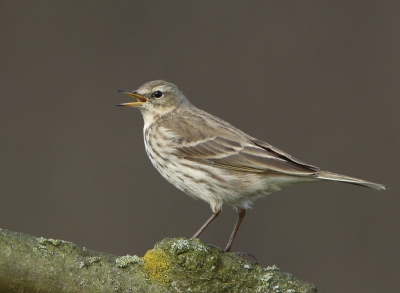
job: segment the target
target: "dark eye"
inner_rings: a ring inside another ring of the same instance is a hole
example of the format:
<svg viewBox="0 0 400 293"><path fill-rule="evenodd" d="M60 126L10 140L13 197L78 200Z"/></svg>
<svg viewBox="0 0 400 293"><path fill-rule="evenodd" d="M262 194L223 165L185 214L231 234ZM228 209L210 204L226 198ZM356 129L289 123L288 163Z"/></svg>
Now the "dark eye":
<svg viewBox="0 0 400 293"><path fill-rule="evenodd" d="M161 91L156 91L153 93L154 97L159 98L161 98L163 94Z"/></svg>

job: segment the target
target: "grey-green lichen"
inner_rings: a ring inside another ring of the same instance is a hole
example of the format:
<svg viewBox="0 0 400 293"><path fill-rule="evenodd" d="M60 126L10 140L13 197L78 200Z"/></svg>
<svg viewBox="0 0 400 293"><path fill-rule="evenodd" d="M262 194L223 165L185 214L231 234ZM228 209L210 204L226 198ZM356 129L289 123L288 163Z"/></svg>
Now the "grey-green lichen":
<svg viewBox="0 0 400 293"><path fill-rule="evenodd" d="M312 284L311 284L295 279L291 274L282 272L276 268L272 270L267 270L260 279L260 284L257 288L257 292L291 293L297 293L316 292L316 287Z"/></svg>
<svg viewBox="0 0 400 293"><path fill-rule="evenodd" d="M221 292L300 293L317 292L313 285L298 280L289 274L282 272L275 266L268 267L263 269L258 265L247 261L233 253L223 253L217 248L208 246L197 239L165 239L156 244L154 248L148 251L143 258L129 255L119 257L78 247L73 243L61 240L38 238L23 234L0 229L0 292L130 292ZM10 290L10 288L20 288L17 290Z"/></svg>
<svg viewBox="0 0 400 293"><path fill-rule="evenodd" d="M49 238L50 239L43 238L45 237L39 237L41 238L37 238L39 245L44 246L50 245L55 246L64 245L68 245L72 247L73 248L77 246L74 243L62 240Z"/></svg>
<svg viewBox="0 0 400 293"><path fill-rule="evenodd" d="M132 256L128 254L129 255L119 257L116 259L116 263L118 267L122 268L126 268L127 267L131 264L136 264L143 265L144 261L139 257L135 255Z"/></svg>
<svg viewBox="0 0 400 293"><path fill-rule="evenodd" d="M85 267L89 267L93 265L93 264L98 262L102 260L102 258L98 256L91 256L93 257L89 257L80 262L78 267L81 268Z"/></svg>
<svg viewBox="0 0 400 293"><path fill-rule="evenodd" d="M279 268L275 265L271 265L273 266L269 266L265 268L263 268L263 272L264 270L265 272L270 271L279 270Z"/></svg>
<svg viewBox="0 0 400 293"><path fill-rule="evenodd" d="M43 237L38 237L40 238L36 238L37 244L33 248L34 251L44 253L47 257L47 255L51 255L55 253L59 253L60 251L66 251L77 248L76 247L74 243L62 240L56 239L47 239ZM58 249L61 248L62 246L62 250Z"/></svg>

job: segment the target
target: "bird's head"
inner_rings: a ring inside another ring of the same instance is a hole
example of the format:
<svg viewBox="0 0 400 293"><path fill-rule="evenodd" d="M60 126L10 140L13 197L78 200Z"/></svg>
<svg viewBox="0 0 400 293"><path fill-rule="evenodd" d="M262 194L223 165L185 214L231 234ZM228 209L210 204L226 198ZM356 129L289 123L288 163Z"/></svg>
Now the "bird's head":
<svg viewBox="0 0 400 293"><path fill-rule="evenodd" d="M169 112L183 103L181 102L189 103L185 97L174 84L161 80L157 80L143 84L139 89L135 91L121 90L117 90L117 92L121 92L126 94L136 99L138 101L120 104L117 106L125 106L138 108L142 113L146 121L147 116L161 116L164 114Z"/></svg>

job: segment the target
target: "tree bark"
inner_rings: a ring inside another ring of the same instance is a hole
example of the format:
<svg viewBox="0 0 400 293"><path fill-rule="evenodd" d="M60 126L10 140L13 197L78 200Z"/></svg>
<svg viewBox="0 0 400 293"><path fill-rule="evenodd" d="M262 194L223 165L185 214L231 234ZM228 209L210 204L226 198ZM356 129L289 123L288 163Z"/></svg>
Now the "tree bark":
<svg viewBox="0 0 400 293"><path fill-rule="evenodd" d="M241 257L234 253L222 253L216 248L206 245L199 240L182 238L172 239L165 239L159 242L142 257L128 255L120 257L78 247L73 243L67 241L41 238L6 230L0 228L0 292L4 293L13 292L55 292L59 293L68 292L185 292L270 292L293 293L317 292L314 285L298 280L288 273L282 272L274 266L265 268L245 260Z"/></svg>

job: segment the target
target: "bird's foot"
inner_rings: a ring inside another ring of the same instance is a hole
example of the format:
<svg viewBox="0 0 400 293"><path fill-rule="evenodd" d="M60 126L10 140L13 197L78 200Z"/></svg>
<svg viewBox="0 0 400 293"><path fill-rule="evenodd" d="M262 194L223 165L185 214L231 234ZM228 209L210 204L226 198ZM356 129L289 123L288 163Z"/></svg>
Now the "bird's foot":
<svg viewBox="0 0 400 293"><path fill-rule="evenodd" d="M225 251L215 245L211 244L206 244L207 246L217 249L220 253L224 253Z"/></svg>
<svg viewBox="0 0 400 293"><path fill-rule="evenodd" d="M252 254L245 252L231 252L238 255L242 257L243 259L246 256L250 257L255 260L254 264L258 265L258 261L256 257ZM224 253L229 252L224 250L223 250L215 245L211 244L207 244L207 246L217 249L220 253Z"/></svg>
<svg viewBox="0 0 400 293"><path fill-rule="evenodd" d="M245 252L231 252L238 255L244 258L244 256L248 256L254 259L255 262L253 263L256 265L258 265L258 261L255 256L249 253Z"/></svg>

